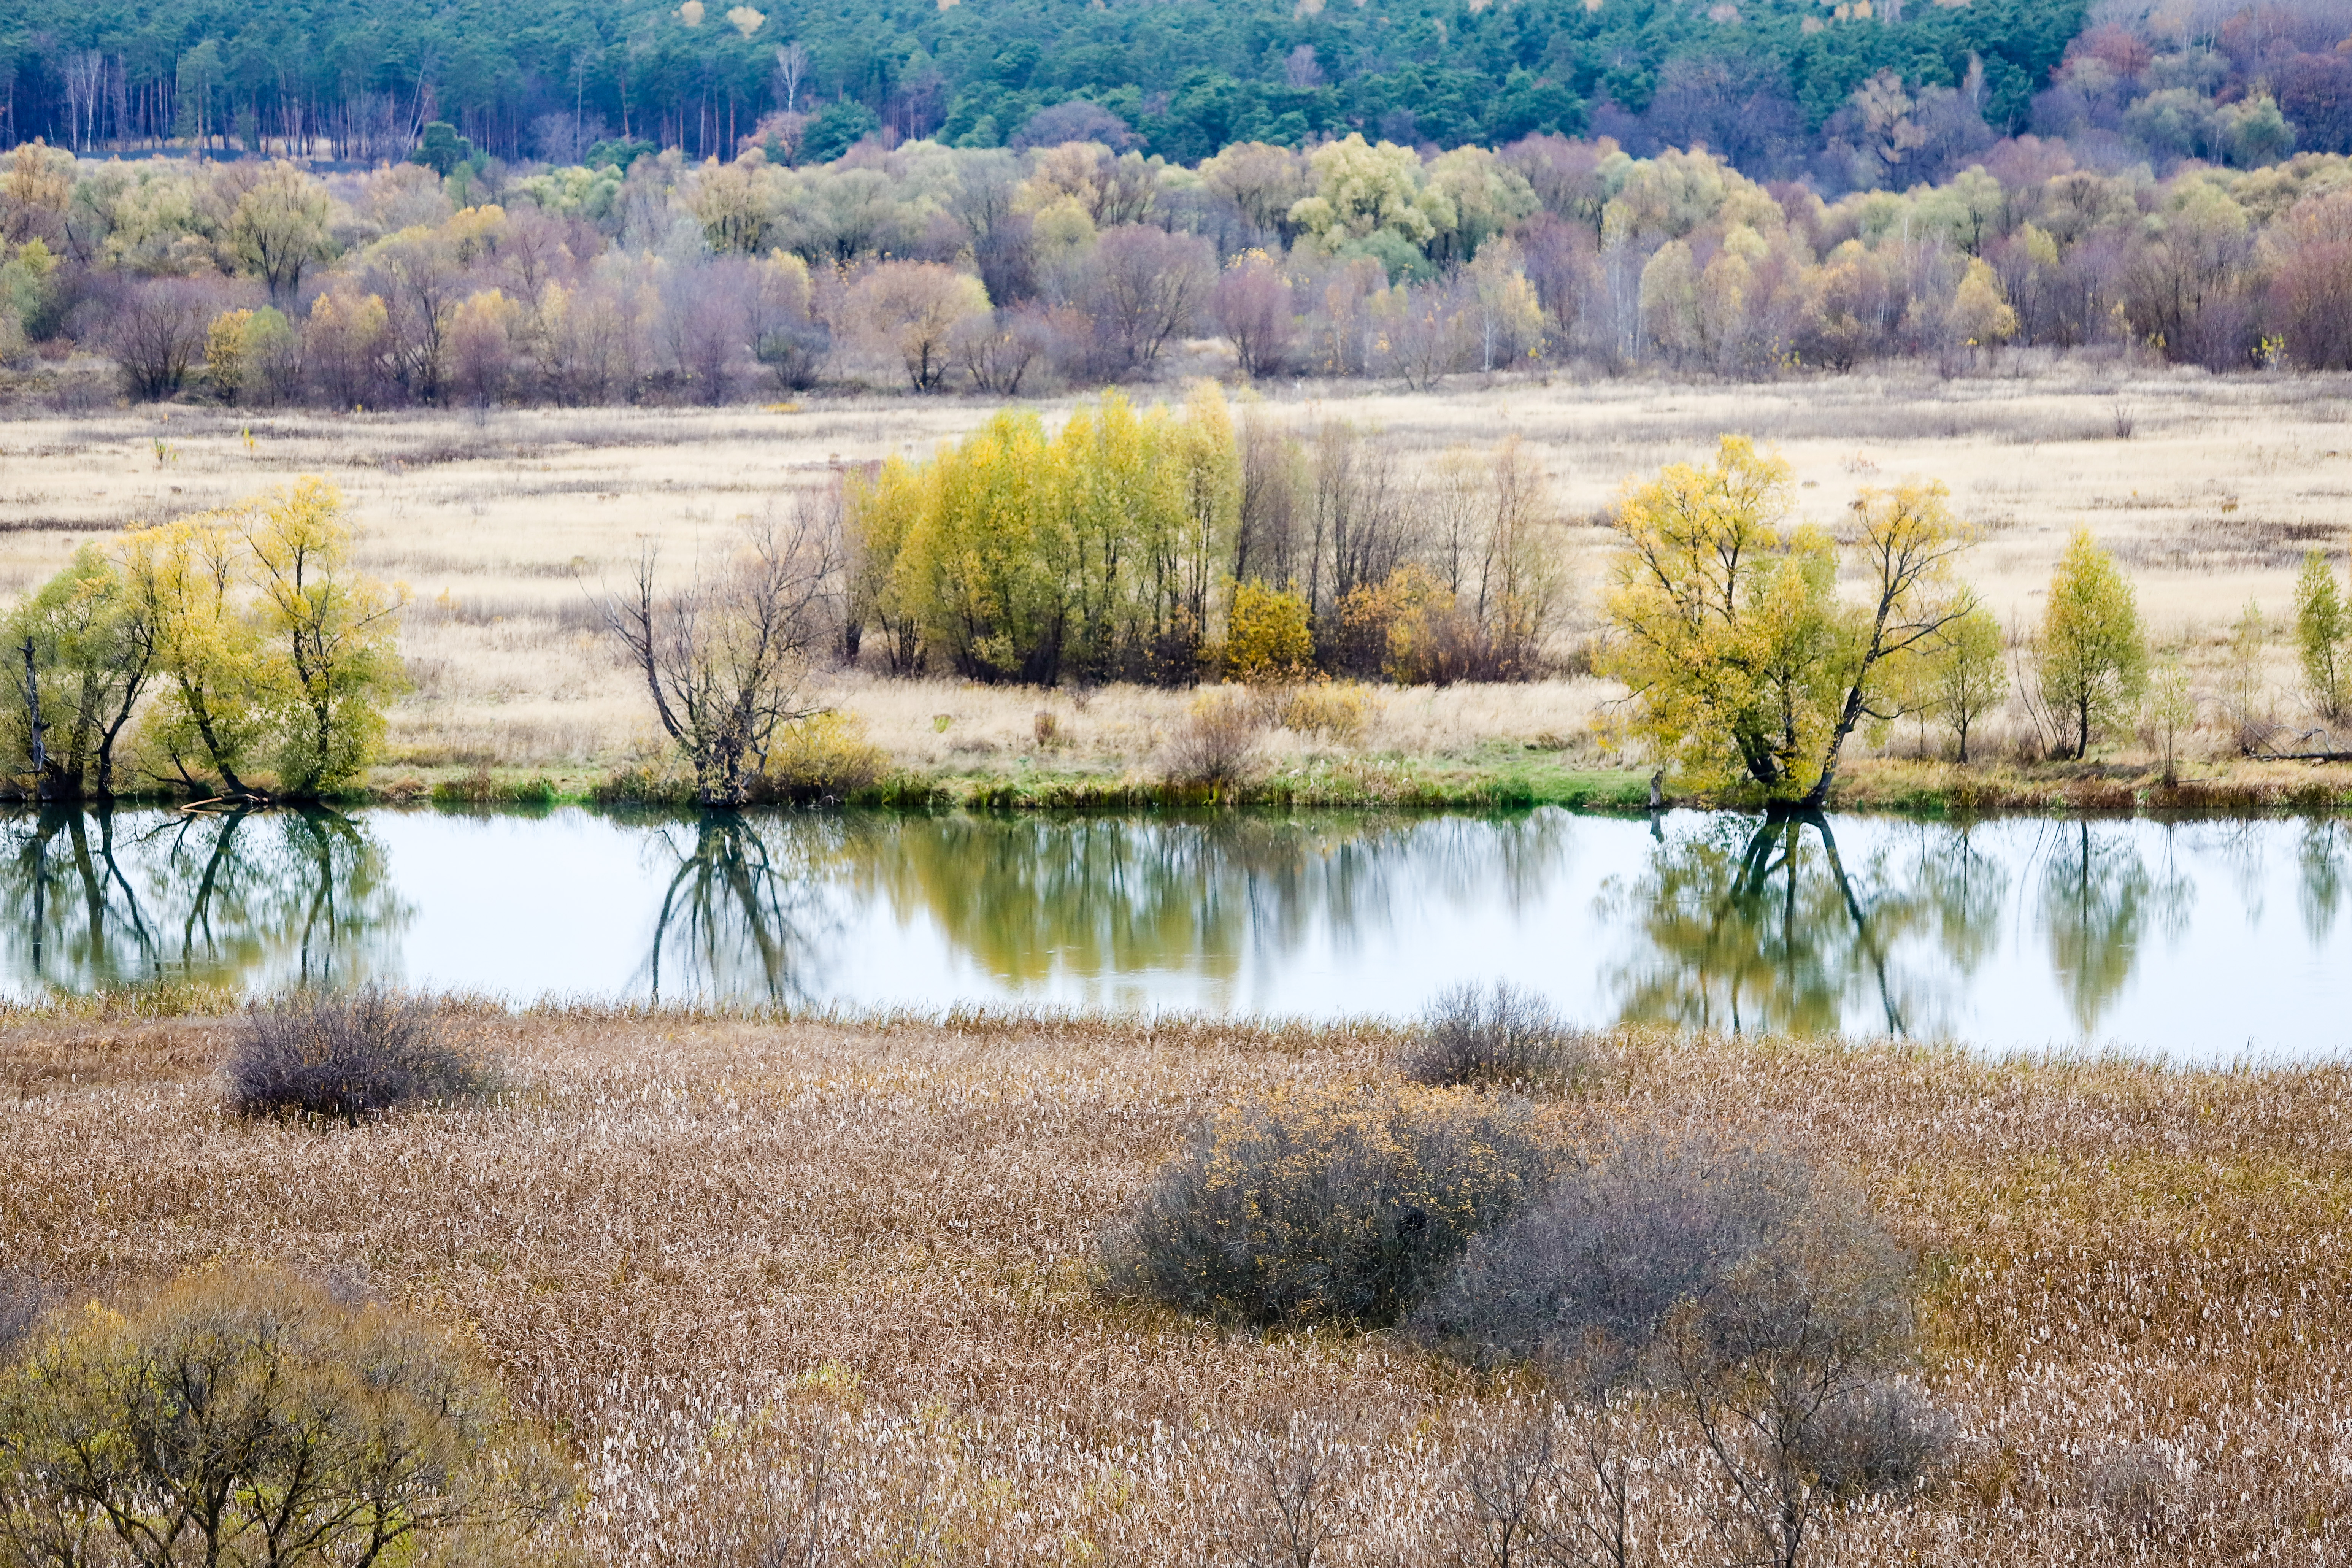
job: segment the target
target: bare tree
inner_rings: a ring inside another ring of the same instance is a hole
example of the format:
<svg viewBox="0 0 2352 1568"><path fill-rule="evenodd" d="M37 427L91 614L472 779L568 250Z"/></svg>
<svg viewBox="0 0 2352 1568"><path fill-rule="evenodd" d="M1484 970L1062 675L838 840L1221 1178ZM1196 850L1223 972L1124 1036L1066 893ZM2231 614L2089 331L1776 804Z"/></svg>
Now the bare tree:
<svg viewBox="0 0 2352 1568"><path fill-rule="evenodd" d="M805 45L795 41L776 47L776 79L782 108L786 113L797 112L797 95L811 66L811 53Z"/></svg>
<svg viewBox="0 0 2352 1568"><path fill-rule="evenodd" d="M1262 252L1250 252L1239 258L1217 279L1211 293L1209 310L1222 334L1234 345L1239 368L1253 380L1278 373L1288 363L1297 331L1290 288L1276 261Z"/></svg>
<svg viewBox="0 0 2352 1568"><path fill-rule="evenodd" d="M220 300L213 289L193 279L166 278L142 281L127 289L107 316L103 336L131 396L146 400L164 400L179 393L204 351L206 332Z"/></svg>
<svg viewBox="0 0 2352 1568"><path fill-rule="evenodd" d="M1087 294L1087 311L1110 340L1108 346L1126 368L1150 368L1169 338L1190 330L1216 279L1213 254L1206 240L1140 225L1114 228L1102 235L1093 259L1094 274Z"/></svg>
<svg viewBox="0 0 2352 1568"><path fill-rule="evenodd" d="M953 363L951 344L963 323L986 319L990 308L985 290L977 279L940 263L894 261L878 265L859 282L853 294L853 306L872 336L898 353L914 391L924 394L939 390Z"/></svg>
<svg viewBox="0 0 2352 1568"><path fill-rule="evenodd" d="M742 553L723 571L699 574L687 588L666 595L656 592L656 557L650 548L642 558L632 592L605 601L604 619L646 681L660 722L694 770L698 802L707 806L733 807L748 803L778 729L816 710L802 702L802 686L813 659L828 640L839 575L839 536L824 508L809 498L782 523L772 518L751 527Z"/></svg>

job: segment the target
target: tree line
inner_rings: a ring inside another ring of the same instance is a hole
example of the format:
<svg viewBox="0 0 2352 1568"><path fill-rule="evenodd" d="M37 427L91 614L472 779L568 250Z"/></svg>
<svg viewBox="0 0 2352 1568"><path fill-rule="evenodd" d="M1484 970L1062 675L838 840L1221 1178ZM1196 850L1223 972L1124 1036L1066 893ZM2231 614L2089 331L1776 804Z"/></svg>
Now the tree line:
<svg viewBox="0 0 2352 1568"><path fill-rule="evenodd" d="M1013 8L878 0L850 7L634 0L605 6L446 0L385 10L321 0L270 8L162 0L78 5L39 0L0 25L0 135L92 150L185 147L368 159L404 155L436 119L497 158L570 163L600 141L680 148L697 159L731 153L767 121L811 131L827 157L866 132L975 147L1017 144L1034 119L1080 104L1117 120L1132 145L1190 163L1241 140L1303 142L1353 132L1444 147L1633 121L1673 135L1702 96L1819 149L1824 124L1864 79L1891 68L1915 88L1957 89L1975 76L1977 106L2002 131L2026 130L2035 99L2082 23L2084 5L1984 0L1963 8L1888 0L1874 11L1792 0L1749 0L1734 13L1653 0L1535 0L1507 8L1438 0L1369 7L1274 0L1110 6L1051 0Z"/></svg>
<svg viewBox="0 0 2352 1568"><path fill-rule="evenodd" d="M132 397L352 406L721 401L823 385L1012 396L1219 369L1242 377L1376 377L1423 388L1452 375L1581 363L1609 372L1645 363L1754 377L1918 355L1958 374L2012 346L2128 351L2214 369L2352 363L2352 160L2308 153L2259 168L2102 174L2032 138L2004 144L1944 183L1825 200L1802 184L1761 185L1705 151L1636 158L1612 142L1545 136L1433 155L1353 136L1307 151L1245 142L1188 168L1081 140L1017 153L915 143L799 168L759 150L696 165L673 153L518 175L407 164L322 179L289 163L82 163L54 148L22 146L0 163L0 351L54 388L78 347L110 357Z"/></svg>

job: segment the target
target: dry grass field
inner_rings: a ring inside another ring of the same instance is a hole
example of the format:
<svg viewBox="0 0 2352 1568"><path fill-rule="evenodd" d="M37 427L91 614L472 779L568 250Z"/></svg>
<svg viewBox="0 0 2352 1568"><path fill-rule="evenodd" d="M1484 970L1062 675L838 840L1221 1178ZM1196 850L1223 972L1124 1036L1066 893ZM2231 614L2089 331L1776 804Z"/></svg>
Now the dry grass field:
<svg viewBox="0 0 2352 1568"><path fill-rule="evenodd" d="M1265 1464L1318 1442L1336 1534L1318 1563L1477 1565L1460 1467L1541 1401L1525 1379L1472 1377L1381 1335L1234 1333L1103 1299L1088 1283L1096 1236L1201 1113L1263 1091L1381 1079L1393 1032L1179 1020L761 1021L658 1013L475 1014L465 1026L504 1054L512 1089L502 1100L330 1131L226 1116L217 1072L229 1031L216 1020L17 1016L0 1034L0 1261L75 1296L217 1263L277 1265L388 1297L461 1333L578 1464L582 1502L548 1544L551 1560L600 1563L786 1562L740 1547L785 1544L822 1451L839 1562L1168 1565L1248 1560L1210 1545L1266 1505ZM1920 1261L1931 1389L1959 1421L1952 1470L1916 1502L1861 1506L1836 1518L1805 1561L1823 1564L2336 1563L2352 1546L2352 1072L2341 1068L2204 1073L2105 1063L1991 1062L1924 1049L1626 1033L1608 1037L1601 1080L1542 1114L1572 1142L1633 1118L1694 1119L1775 1133L1851 1171ZM1705 1460L1671 1426L1653 1431L1634 1504L1643 1563L1717 1563Z"/></svg>
<svg viewBox="0 0 2352 1568"><path fill-rule="evenodd" d="M618 584L647 542L680 573L792 489L823 484L832 465L926 449L980 423L993 405L946 398L821 401L769 408L322 415L153 408L0 424L0 592L13 593L53 572L77 544L311 472L330 476L349 493L370 568L409 584L415 598L403 637L416 687L394 713L391 768L599 768L640 753L652 741L646 706L598 631L593 595ZM1551 479L1585 614L1609 539L1595 519L1626 478L1707 452L1718 432L1742 430L1778 446L1798 468L1808 510L1832 520L1860 486L1921 475L1943 479L1986 535L1970 574L2004 617L2023 622L2069 531L2086 522L2131 570L2158 637L2215 634L2251 595L2282 612L2303 550L2352 539L2352 381L2281 376L2241 378L2018 362L2017 374L1944 381L1923 370L1752 385L1517 381L1409 395L1314 385L1266 389L1268 412L1304 424L1336 416L1381 432L1415 461L1515 431L1535 446ZM830 696L867 715L877 738L901 761L940 765L958 744L1013 742L1034 724L1035 694L896 689L849 678ZM1491 700L1398 698L1360 744L1377 750L1578 733L1596 694L1564 687ZM1071 710L1073 757L1113 766L1139 762L1182 705L1178 698L1129 693L1097 719ZM1435 730L1414 713L1444 710Z"/></svg>

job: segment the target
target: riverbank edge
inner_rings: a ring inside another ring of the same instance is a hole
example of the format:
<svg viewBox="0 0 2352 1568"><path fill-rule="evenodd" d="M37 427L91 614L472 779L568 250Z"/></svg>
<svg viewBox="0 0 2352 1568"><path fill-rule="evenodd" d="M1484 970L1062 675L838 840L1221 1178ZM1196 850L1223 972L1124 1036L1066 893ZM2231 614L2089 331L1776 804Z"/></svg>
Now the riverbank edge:
<svg viewBox="0 0 2352 1568"><path fill-rule="evenodd" d="M1185 783L1136 770L1117 773L1018 764L984 771L901 769L870 779L769 784L751 804L932 812L1191 809L1506 810L1549 806L1596 813L1640 813L1652 807L1651 770L1581 768L1549 760L1364 757L1226 781ZM1955 764L1872 758L1850 764L1830 795L1829 809L1964 819L1998 816L2352 812L2352 765L2249 760L2214 763L2172 774L2151 765L2102 763ZM325 805L541 807L579 805L691 810L696 805L690 777L645 769L380 770L366 784L331 797ZM1766 803L1750 792L1693 793L1664 788L1654 804L1672 808L1754 810ZM192 805L180 791L150 790L121 793L119 805Z"/></svg>
<svg viewBox="0 0 2352 1568"><path fill-rule="evenodd" d="M974 1043L1011 1038L1038 1043L1097 1037L1108 1029L1171 1051L1235 1045L1297 1058L1368 1051L1385 1063L1421 1037L1423 1022L1412 1014L1353 1013L1328 1016L1004 1002L962 1003L936 1007L698 998L658 1000L585 995L514 995L471 990L424 993L445 1019L459 1025L526 1022L594 1026L744 1025L833 1029L886 1039L897 1034L946 1031ZM1952 1037L1778 1029L1751 1034L1654 1021L1622 1020L1578 1029L1586 1045L1620 1060L1618 1071L1599 1063L1569 1098L1606 1095L1627 1060L1657 1058L1668 1051L1733 1052L1801 1060L1989 1078L2017 1074L2057 1082L2102 1079L2115 1086L2181 1079L2300 1078L2352 1073L2352 1061L2252 1055L2203 1059L2105 1044L1990 1047ZM100 990L0 997L0 1027L44 1024L112 1025L177 1021L218 1025L303 994L299 988L257 993L215 981L146 980Z"/></svg>

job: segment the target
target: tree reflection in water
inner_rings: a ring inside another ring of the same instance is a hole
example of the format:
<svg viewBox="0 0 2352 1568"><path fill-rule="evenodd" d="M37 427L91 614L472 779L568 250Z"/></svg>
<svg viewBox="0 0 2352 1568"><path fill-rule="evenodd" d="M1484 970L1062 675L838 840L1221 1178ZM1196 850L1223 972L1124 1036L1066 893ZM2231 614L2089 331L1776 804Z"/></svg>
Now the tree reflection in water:
<svg viewBox="0 0 2352 1568"><path fill-rule="evenodd" d="M835 814L774 816L709 811L688 823L668 825L650 835L649 852L670 863L646 963L638 978L653 1000L694 996L806 1002L815 942L835 920L825 909L822 890L842 869L871 855L876 826L867 818Z"/></svg>
<svg viewBox="0 0 2352 1568"><path fill-rule="evenodd" d="M2335 818L2312 818L2303 822L2298 848L2299 870L2298 908L2307 937L2315 948L2332 933L2347 889L2343 864L2347 845L2352 838L2344 823Z"/></svg>
<svg viewBox="0 0 2352 1568"><path fill-rule="evenodd" d="M1741 1031L1862 1029L1901 1034L1947 1032L1947 999L1994 948L2009 879L2003 868L1975 851L1967 830L1919 824L1849 866L1829 821L1820 816L1713 819L1693 833L1664 834L1638 879L1604 886L1601 908L1641 935L1641 946L1611 980L1623 1019Z"/></svg>
<svg viewBox="0 0 2352 1568"><path fill-rule="evenodd" d="M33 990L89 991L166 976L261 986L348 984L398 973L399 942L411 913L390 882L382 848L359 823L332 811L122 813L52 808L11 815L0 823L0 941L12 950L5 968Z"/></svg>
<svg viewBox="0 0 2352 1568"><path fill-rule="evenodd" d="M2193 888L2167 856L2159 870L2152 873L2130 823L2093 824L2086 819L2050 825L2041 884L2041 918L2057 981L2084 1038L2095 1037L2101 1018L2128 984L2151 921L2169 927L2185 919Z"/></svg>
<svg viewBox="0 0 2352 1568"><path fill-rule="evenodd" d="M1057 974L1106 977L1172 971L1231 982L1252 955L1276 963L1318 940L1347 949L1436 900L1462 907L1519 909L1561 874L1572 824L1565 813L1539 811L1498 820L1320 814L1306 817L1224 813L1185 818L953 816L908 820L870 841L875 856L862 862L860 893L884 896L901 919L923 915L989 973L1019 987L1041 984Z"/></svg>

